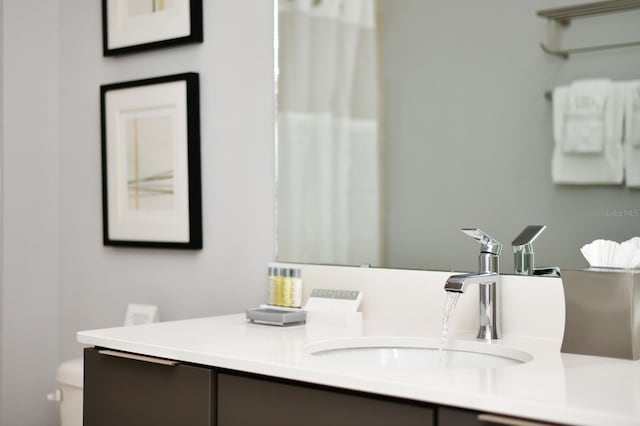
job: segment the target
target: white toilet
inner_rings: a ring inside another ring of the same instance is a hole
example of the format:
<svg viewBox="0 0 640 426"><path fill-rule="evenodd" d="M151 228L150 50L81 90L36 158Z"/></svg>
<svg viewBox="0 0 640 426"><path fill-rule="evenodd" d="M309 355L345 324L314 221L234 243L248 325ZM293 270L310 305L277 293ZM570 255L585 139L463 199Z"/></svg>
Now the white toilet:
<svg viewBox="0 0 640 426"><path fill-rule="evenodd" d="M56 375L56 381L58 382L59 388L47 395L47 399L51 401L56 401L60 403L60 410L61 426L82 426L83 422L83 387L84 365L83 358L76 358L61 363L58 367ZM129 304L126 312L124 325L128 326L155 323L160 321L158 307L154 305L134 304Z"/></svg>
<svg viewBox="0 0 640 426"><path fill-rule="evenodd" d="M59 388L46 396L50 400L60 402L60 412L61 426L82 426L83 422L83 417L82 413L83 405L83 358L77 358L61 363L58 367L56 375L56 381L58 382Z"/></svg>

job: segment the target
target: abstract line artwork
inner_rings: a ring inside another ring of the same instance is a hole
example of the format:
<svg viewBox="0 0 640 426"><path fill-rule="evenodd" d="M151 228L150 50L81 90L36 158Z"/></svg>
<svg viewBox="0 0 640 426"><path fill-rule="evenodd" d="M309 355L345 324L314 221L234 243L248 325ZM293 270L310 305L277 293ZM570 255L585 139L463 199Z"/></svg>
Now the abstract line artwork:
<svg viewBox="0 0 640 426"><path fill-rule="evenodd" d="M176 0L127 0L127 16L132 17L164 12L174 10L176 9Z"/></svg>
<svg viewBox="0 0 640 426"><path fill-rule="evenodd" d="M175 206L174 195L173 143L171 137L171 116L166 115L147 117L138 117L127 120L127 160L128 210L173 210Z"/></svg>
<svg viewBox="0 0 640 426"><path fill-rule="evenodd" d="M188 73L101 86L102 136L103 236L105 245L196 249L202 248L202 223L201 204L198 73Z"/></svg>
<svg viewBox="0 0 640 426"><path fill-rule="evenodd" d="M103 50L103 56L112 56L132 53L141 51L190 43L203 43L203 35L202 0L102 0Z"/></svg>

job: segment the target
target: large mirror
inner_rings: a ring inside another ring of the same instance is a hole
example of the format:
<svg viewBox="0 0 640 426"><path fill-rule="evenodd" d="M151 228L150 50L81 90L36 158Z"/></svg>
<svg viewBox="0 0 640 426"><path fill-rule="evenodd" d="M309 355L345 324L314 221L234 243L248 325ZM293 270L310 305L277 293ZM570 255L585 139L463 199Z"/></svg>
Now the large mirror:
<svg viewBox="0 0 640 426"><path fill-rule="evenodd" d="M474 271L480 246L460 232L461 227L478 227L504 244L500 270L508 274L513 271L511 242L527 224L549 226L534 244L537 266L583 267L587 265L578 249L598 237L620 241L640 235L640 191L620 185L559 185L551 181L551 160L553 147L551 102L543 95L552 88L578 79L604 77L619 80L640 79L640 48L617 49L573 56L566 60L543 53L538 43L545 39L546 23L535 11L569 5L577 1L555 0L521 1L505 0L281 0L276 3L278 55L277 182L277 260L304 263L352 265L368 264L378 267ZM568 46L640 40L637 11L586 18L562 30L562 44Z"/></svg>

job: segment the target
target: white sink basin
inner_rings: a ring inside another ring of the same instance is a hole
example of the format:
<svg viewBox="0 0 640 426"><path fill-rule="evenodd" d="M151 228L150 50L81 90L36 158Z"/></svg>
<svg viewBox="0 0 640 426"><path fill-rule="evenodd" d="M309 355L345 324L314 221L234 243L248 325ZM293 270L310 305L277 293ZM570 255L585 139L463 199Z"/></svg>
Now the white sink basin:
<svg viewBox="0 0 640 426"><path fill-rule="evenodd" d="M534 358L528 353L513 348L485 342L460 340L448 340L440 351L440 339L401 337L362 337L330 340L309 344L304 348L307 353L319 358L329 361L361 366L397 369L459 369L500 368L517 365L530 361Z"/></svg>

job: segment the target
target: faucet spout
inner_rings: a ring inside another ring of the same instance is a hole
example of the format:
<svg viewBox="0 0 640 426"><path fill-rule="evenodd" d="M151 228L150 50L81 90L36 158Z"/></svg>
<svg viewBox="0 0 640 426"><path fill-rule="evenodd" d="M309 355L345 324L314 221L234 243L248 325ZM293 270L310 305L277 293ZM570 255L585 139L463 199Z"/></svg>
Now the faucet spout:
<svg viewBox="0 0 640 426"><path fill-rule="evenodd" d="M444 287L445 291L464 293L470 285L477 284L490 284L495 282L499 274L492 272L489 273L473 274L468 274L452 275L447 280Z"/></svg>
<svg viewBox="0 0 640 426"><path fill-rule="evenodd" d="M499 257L502 247L500 243L477 228L466 228L462 231L482 244L479 260L479 272L475 274L452 275L447 280L444 287L445 291L450 292L464 293L470 285L479 284L479 330L477 335L478 339L489 341L501 338L500 323L500 310L498 301Z"/></svg>
<svg viewBox="0 0 640 426"><path fill-rule="evenodd" d="M489 272L487 273L452 275L447 280L444 287L445 291L450 292L464 293L471 285L478 284L479 288L479 328L477 336L478 339L487 341L501 339L500 320L500 310L498 304L497 285L499 278L499 274L495 272Z"/></svg>

